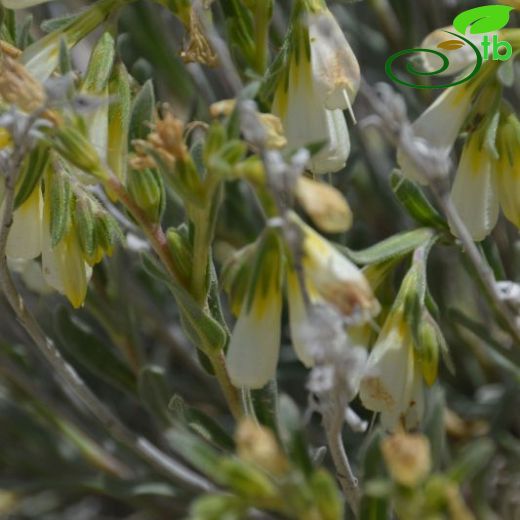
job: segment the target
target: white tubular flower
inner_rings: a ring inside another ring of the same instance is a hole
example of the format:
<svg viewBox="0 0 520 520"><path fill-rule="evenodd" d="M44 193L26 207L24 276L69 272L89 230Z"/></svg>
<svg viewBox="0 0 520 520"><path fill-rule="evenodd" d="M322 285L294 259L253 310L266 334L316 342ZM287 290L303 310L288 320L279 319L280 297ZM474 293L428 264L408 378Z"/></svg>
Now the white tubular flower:
<svg viewBox="0 0 520 520"><path fill-rule="evenodd" d="M416 428L422 418L424 406L424 383L419 367L414 358L414 349L410 332L400 313L388 317L380 336L369 356L365 371L361 381L360 390L360 397L363 404L367 409L381 413L381 423L387 431L394 431L402 427L406 429Z"/></svg>
<svg viewBox="0 0 520 520"><path fill-rule="evenodd" d="M412 125L413 132L416 138L424 139L426 145L437 150L440 157L448 158L459 133L471 107L472 96L474 89L465 85L447 88L437 99ZM405 177L421 184L427 184L427 181L422 173L399 147L397 154L397 159Z"/></svg>
<svg viewBox="0 0 520 520"><path fill-rule="evenodd" d="M456 29L452 26L448 26L436 30L427 35L419 47L435 50L444 53L449 60L449 65L446 70L438 74L438 76L447 76L457 74L476 63L476 57L474 49L472 48L462 40L450 35L446 31L457 33ZM443 61L440 57L430 53L423 52L420 56L422 61L423 69L427 72L434 72L440 69L443 65ZM482 51L481 42L486 35L491 42L495 33L477 34L471 34L469 31L464 37L471 41ZM493 53L490 45L489 54Z"/></svg>
<svg viewBox="0 0 520 520"><path fill-rule="evenodd" d="M287 89L282 81L277 90L273 104L273 113L281 119L287 141L287 145L291 150L315 144L322 145L321 149L310 158L309 169L316 174L321 174L338 171L345 166L350 150L350 141L346 122L341 109L329 110L324 108L322 96L313 81L310 63L305 56L300 56L301 63L292 60L289 69L289 79Z"/></svg>
<svg viewBox="0 0 520 520"><path fill-rule="evenodd" d="M474 241L481 241L490 233L497 223L499 208L498 196L494 171L494 164L495 160L482 142L482 135L479 131L470 135L464 147L453 185L451 195L452 202L471 235Z"/></svg>
<svg viewBox="0 0 520 520"><path fill-rule="evenodd" d="M332 13L328 9L318 14L309 15L308 22L313 79L323 96L325 107L331 109L352 110L352 106L360 86L360 69L359 64L343 32Z"/></svg>
<svg viewBox="0 0 520 520"><path fill-rule="evenodd" d="M373 294L371 287L361 271L334 247L311 228L303 223L295 214L291 213L290 218L302 232L302 256L301 260L302 276L306 297L305 298L295 269L288 271L288 295L290 319L290 328L294 350L303 364L308 367L313 365L313 357L307 340L308 332L306 325L309 319L308 312L308 305L325 304L332 306L341 316L355 320L356 316L367 319L379 312L379 305Z"/></svg>
<svg viewBox="0 0 520 520"><path fill-rule="evenodd" d="M227 353L226 362L231 381L236 387L246 387L256 389L262 387L275 377L281 338L281 317L282 305L280 252L278 243L274 244L265 243L260 245L253 272L249 273L250 287L243 301L239 316L233 331Z"/></svg>
<svg viewBox="0 0 520 520"><path fill-rule="evenodd" d="M500 125L498 130L497 143L499 158L496 164L496 179L500 205L505 216L509 220L518 228L520 227L520 123L515 114L509 114L506 118Z"/></svg>
<svg viewBox="0 0 520 520"><path fill-rule="evenodd" d="M280 74L271 111L281 119L289 148L294 149L311 145L321 145L320 150L311 157L309 167L315 174L320 174L338 171L344 167L350 152L350 141L347 127L342 110L347 108L352 112L352 104L359 88L360 78L359 65L341 29L332 15L323 2L318 1L304 7L304 11L293 26L285 64L286 69Z"/></svg>
<svg viewBox="0 0 520 520"><path fill-rule="evenodd" d="M33 191L31 195L27 198L13 214L13 222L9 234L6 249L6 256L10 259L29 260L38 257L41 253L41 226L43 206L43 202L41 190L39 184Z"/></svg>

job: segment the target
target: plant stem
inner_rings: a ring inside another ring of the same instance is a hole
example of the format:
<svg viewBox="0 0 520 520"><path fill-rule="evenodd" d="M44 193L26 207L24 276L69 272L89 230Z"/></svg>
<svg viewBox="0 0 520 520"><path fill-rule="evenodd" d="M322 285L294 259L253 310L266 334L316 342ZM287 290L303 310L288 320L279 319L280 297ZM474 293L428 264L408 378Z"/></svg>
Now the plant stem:
<svg viewBox="0 0 520 520"><path fill-rule="evenodd" d="M31 338L41 353L54 370L66 392L71 391L112 436L155 468L158 472L191 488L206 491L213 489L213 484L181 464L129 429L100 401L80 377L75 370L63 357L50 338L48 338L33 315L26 306L23 299L16 289L7 264L6 247L13 216L14 207L15 185L20 173L20 167L29 150L29 133L36 120L37 115L27 121L27 127L21 136L8 162L6 170L4 206L0 227L0 285L8 302L14 311L20 323Z"/></svg>
<svg viewBox="0 0 520 520"><path fill-rule="evenodd" d="M120 181L113 175L108 182L109 187L118 197L135 218L146 235L159 258L173 280L188 289L192 289L191 293L202 306L206 308L206 281L209 258L209 249L208 242L211 236L211 228L209 224L209 211L204 211L196 217L193 263L193 276L191 281L182 276L169 249L165 234L159 224L150 222L146 216L134 202ZM234 417L238 419L243 415L241 407L238 389L231 383L222 351L210 351L204 350L210 361L229 408Z"/></svg>
<svg viewBox="0 0 520 520"><path fill-rule="evenodd" d="M433 195L450 223L484 288L486 295L491 302L498 317L516 344L520 347L520 327L510 309L501 298L496 286L496 281L492 271L481 255L468 230L458 213L451 200L446 182L448 171L441 171L441 167L433 161L425 161L425 157L419 156L414 144L408 136L404 138L403 126L410 122L399 120L389 107L391 100L386 103L380 99L369 85L363 80L361 92L380 118L385 134L396 146L400 146L402 151L416 166L423 174L428 183Z"/></svg>
<svg viewBox="0 0 520 520"><path fill-rule="evenodd" d="M356 518L359 518L360 495L358 481L353 472L351 467L343 444L342 435L342 429L344 421L344 409L338 406L330 409L323 416L323 423L326 434L328 447L335 467L337 476L348 503Z"/></svg>

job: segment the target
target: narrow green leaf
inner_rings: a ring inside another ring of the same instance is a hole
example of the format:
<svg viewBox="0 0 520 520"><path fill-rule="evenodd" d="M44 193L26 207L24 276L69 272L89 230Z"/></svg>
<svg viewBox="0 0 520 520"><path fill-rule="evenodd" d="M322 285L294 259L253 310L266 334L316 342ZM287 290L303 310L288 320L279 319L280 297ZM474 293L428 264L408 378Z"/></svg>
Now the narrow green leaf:
<svg viewBox="0 0 520 520"><path fill-rule="evenodd" d="M415 230L400 233L364 250L360 251L354 251L343 246L337 246L349 259L358 264L370 264L383 262L392 259L405 256L413 251L418 247L431 240L434 235L434 231L429 228L420 228Z"/></svg>
<svg viewBox="0 0 520 520"><path fill-rule="evenodd" d="M421 225L433 227L442 230L447 230L448 226L445 220L431 204L417 184L404 178L401 174L400 170L394 170L391 175L390 182L395 195L400 203L408 212L411 217Z"/></svg>
<svg viewBox="0 0 520 520"><path fill-rule="evenodd" d="M148 80L143 86L134 101L131 111L129 133L129 146L136 139L145 139L150 131L149 125L153 122L155 113L155 97L153 84L151 80Z"/></svg>

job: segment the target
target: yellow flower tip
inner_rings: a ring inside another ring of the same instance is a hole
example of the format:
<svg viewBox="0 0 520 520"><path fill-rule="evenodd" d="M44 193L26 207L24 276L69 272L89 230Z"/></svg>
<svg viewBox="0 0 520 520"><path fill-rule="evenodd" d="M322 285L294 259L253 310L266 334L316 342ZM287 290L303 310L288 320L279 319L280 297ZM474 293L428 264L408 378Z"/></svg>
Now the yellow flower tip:
<svg viewBox="0 0 520 520"><path fill-rule="evenodd" d="M270 473L276 475L281 475L285 473L288 468L288 463L286 458L281 450L273 433L268 429L258 424L250 418L246 418L240 422L235 437L239 457L248 462L255 464Z"/></svg>
<svg viewBox="0 0 520 520"><path fill-rule="evenodd" d="M418 486L428 475L431 469L431 460L430 445L428 440L424 435L416 434L397 433L384 439L381 444L382 451L385 462L392 477L398 483L411 488Z"/></svg>
<svg viewBox="0 0 520 520"><path fill-rule="evenodd" d="M340 192L335 188L327 184L315 181L305 177L300 177L297 182L295 189L295 195L298 202L310 217L315 225L321 230L326 233L339 233L347 231L351 226L353 221L352 212L346 200Z"/></svg>

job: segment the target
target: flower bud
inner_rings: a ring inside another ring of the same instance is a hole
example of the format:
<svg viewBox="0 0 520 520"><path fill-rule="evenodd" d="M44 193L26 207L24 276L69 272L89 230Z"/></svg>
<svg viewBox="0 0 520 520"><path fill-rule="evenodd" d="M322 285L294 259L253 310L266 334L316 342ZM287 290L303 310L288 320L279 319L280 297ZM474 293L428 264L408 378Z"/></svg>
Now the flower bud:
<svg viewBox="0 0 520 520"><path fill-rule="evenodd" d="M295 195L298 202L310 217L316 226L326 233L340 233L348 230L352 224L352 213L346 200L338 190L327 184L320 182L314 181L305 177L300 177L297 181L295 189Z"/></svg>
<svg viewBox="0 0 520 520"><path fill-rule="evenodd" d="M94 147L79 129L71 125L62 125L55 131L53 144L59 153L73 165L87 173L91 174L101 180L107 180L109 175L102 163L98 153Z"/></svg>
<svg viewBox="0 0 520 520"><path fill-rule="evenodd" d="M424 436L419 434L413 434L397 433L383 440L381 446L384 459L390 473L393 479L400 484L412 488L418 485L426 478L430 471L431 467L431 462L430 447L428 439Z"/></svg>
<svg viewBox="0 0 520 520"><path fill-rule="evenodd" d="M151 220L155 222L159 220L163 210L164 200L164 188L161 177L155 169L149 169L137 170L131 169L128 173L127 186L131 196L138 206L147 216Z"/></svg>
<svg viewBox="0 0 520 520"><path fill-rule="evenodd" d="M253 463L268 472L274 475L281 475L287 470L288 466L286 458L279 447L275 437L271 431L266 428L255 423L252 419L246 418L240 423L236 434L237 452L240 457L245 461Z"/></svg>

